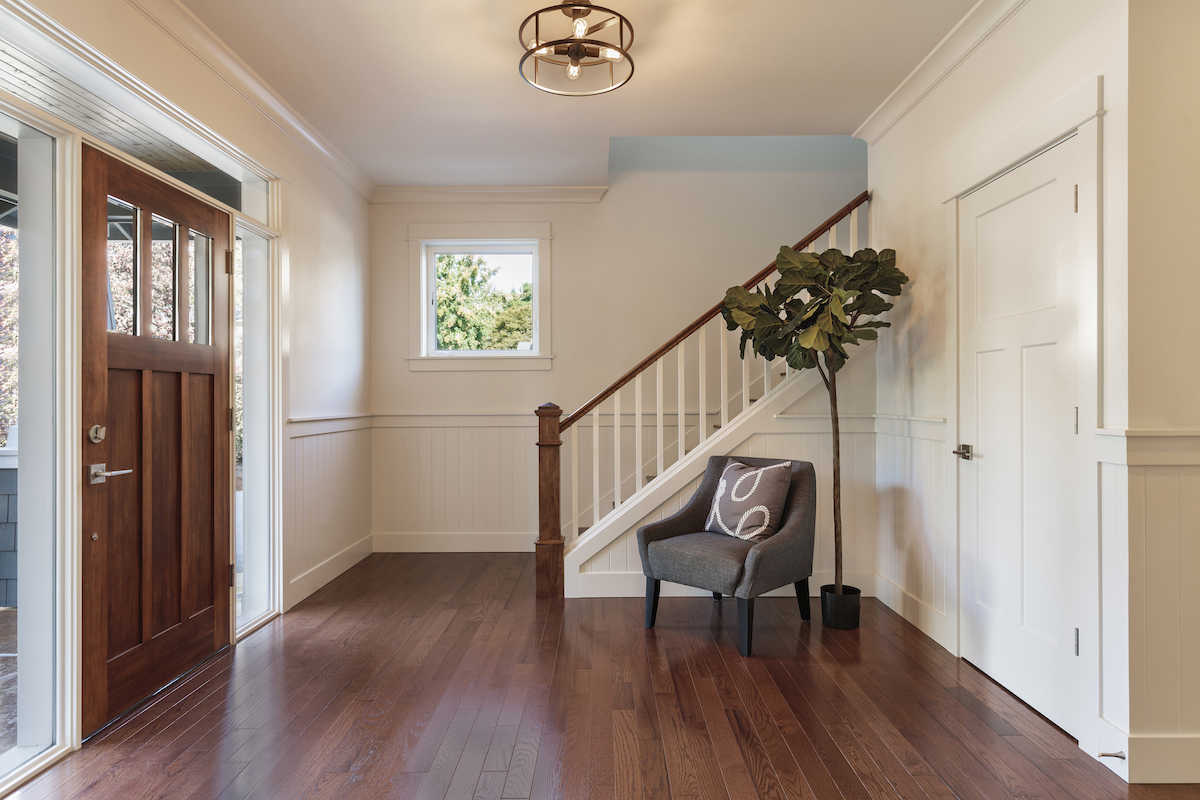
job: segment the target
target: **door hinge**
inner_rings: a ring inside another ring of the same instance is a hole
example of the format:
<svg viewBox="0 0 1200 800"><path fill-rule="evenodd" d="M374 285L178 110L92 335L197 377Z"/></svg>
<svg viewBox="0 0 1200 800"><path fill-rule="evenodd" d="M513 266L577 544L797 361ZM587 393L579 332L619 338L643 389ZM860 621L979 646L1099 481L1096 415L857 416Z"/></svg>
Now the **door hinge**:
<svg viewBox="0 0 1200 800"><path fill-rule="evenodd" d="M1080 652L1080 633L1079 628L1074 628L1074 644L1075 656L1079 656Z"/></svg>
<svg viewBox="0 0 1200 800"><path fill-rule="evenodd" d="M1078 198L1079 200L1078 184L1074 184L1074 213L1078 213L1079 207Z"/></svg>
<svg viewBox="0 0 1200 800"><path fill-rule="evenodd" d="M232 407L229 412L229 429L231 432L235 430L235 411Z"/></svg>
<svg viewBox="0 0 1200 800"><path fill-rule="evenodd" d="M229 568L229 587L235 587L235 565L230 563Z"/></svg>
<svg viewBox="0 0 1200 800"><path fill-rule="evenodd" d="M1074 413L1074 432L1077 436L1079 432L1079 408L1075 406Z"/></svg>
<svg viewBox="0 0 1200 800"><path fill-rule="evenodd" d="M226 250L226 273L231 275L234 271L234 254L232 250Z"/></svg>

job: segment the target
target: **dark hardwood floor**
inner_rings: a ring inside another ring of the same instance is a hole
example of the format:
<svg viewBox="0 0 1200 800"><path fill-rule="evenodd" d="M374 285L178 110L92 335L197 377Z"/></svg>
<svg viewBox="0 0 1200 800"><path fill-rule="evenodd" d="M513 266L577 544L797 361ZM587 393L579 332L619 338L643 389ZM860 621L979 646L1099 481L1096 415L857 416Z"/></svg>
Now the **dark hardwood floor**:
<svg viewBox="0 0 1200 800"><path fill-rule="evenodd" d="M742 659L736 651L736 606L729 600L663 598L655 632L642 630L642 599L535 600L532 554L380 555L371 556L290 612L207 664L31 782L14 796L26 800L49 798L500 798L817 798L1104 799L1169 800L1200 797L1200 787L1127 786L1056 730L970 666L952 657L881 604L866 599L860 631L834 631L801 621L794 600L759 600L753 658Z"/></svg>

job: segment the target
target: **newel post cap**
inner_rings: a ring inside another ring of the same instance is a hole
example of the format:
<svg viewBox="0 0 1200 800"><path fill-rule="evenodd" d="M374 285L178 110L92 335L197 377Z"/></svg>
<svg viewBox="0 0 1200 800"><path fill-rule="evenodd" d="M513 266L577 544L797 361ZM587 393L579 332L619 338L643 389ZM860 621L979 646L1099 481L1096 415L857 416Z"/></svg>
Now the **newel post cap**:
<svg viewBox="0 0 1200 800"><path fill-rule="evenodd" d="M559 417L562 415L562 411L560 407L553 403L545 403L537 408L535 412L538 417Z"/></svg>

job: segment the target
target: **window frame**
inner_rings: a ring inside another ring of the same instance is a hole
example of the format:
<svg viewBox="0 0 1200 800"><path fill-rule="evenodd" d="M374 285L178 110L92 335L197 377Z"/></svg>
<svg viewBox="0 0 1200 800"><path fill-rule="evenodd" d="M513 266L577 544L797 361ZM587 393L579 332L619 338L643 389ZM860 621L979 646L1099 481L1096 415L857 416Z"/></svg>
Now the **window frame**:
<svg viewBox="0 0 1200 800"><path fill-rule="evenodd" d="M410 269L410 342L408 364L410 371L467 371L550 370L552 365L550 326L551 271L550 266L550 223L413 223L408 226ZM436 257L439 253L472 254L527 253L533 256L533 339L530 351L448 351L435 349Z"/></svg>

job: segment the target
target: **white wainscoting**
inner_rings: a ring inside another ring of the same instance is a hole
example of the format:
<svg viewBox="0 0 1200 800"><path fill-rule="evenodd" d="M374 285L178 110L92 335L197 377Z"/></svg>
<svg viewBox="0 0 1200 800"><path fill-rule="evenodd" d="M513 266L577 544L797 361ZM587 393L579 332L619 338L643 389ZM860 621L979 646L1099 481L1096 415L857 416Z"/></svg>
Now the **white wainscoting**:
<svg viewBox="0 0 1200 800"><path fill-rule="evenodd" d="M845 419L841 439L842 479L843 493L842 504L846 582L860 587L868 597L874 594L876 508L874 487L875 475L875 455L874 434L868 430L856 432L853 419ZM820 429L828 429L828 420L812 418L784 418L776 423L787 432L756 433L730 453L752 457L793 458L812 462L816 468L818 485L817 534L811 592L818 593L820 584L832 582L833 564L832 502L829 493L832 482L832 435ZM636 539L636 528L675 513L692 495L700 483L701 475L586 562L581 573L581 596L642 596L645 586ZM704 595L702 591L679 586L663 584L663 595ZM795 593L790 586L770 594L786 595Z"/></svg>
<svg viewBox="0 0 1200 800"><path fill-rule="evenodd" d="M375 552L532 552L538 526L536 420L533 414L523 415L436 416L426 415L376 415L371 436L371 526Z"/></svg>
<svg viewBox="0 0 1200 800"><path fill-rule="evenodd" d="M370 528L371 487L370 480L370 417L290 422L287 429L289 463L285 465L284 480L290 484L285 494L290 500L284 507L284 610L289 608L372 552Z"/></svg>
<svg viewBox="0 0 1200 800"><path fill-rule="evenodd" d="M1130 781L1200 782L1200 554L1200 458L1200 436L1132 438L1129 443L1128 489L1129 675L1129 777Z"/></svg>
<svg viewBox="0 0 1200 800"><path fill-rule="evenodd" d="M878 532L876 593L884 602L952 652L956 652L957 554L954 520L947 520L947 508L955 498L947 497L949 452L945 422L937 419L877 417L877 458L875 482L878 499Z"/></svg>

